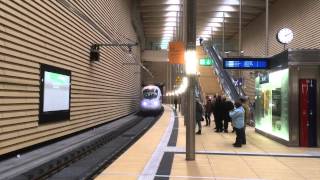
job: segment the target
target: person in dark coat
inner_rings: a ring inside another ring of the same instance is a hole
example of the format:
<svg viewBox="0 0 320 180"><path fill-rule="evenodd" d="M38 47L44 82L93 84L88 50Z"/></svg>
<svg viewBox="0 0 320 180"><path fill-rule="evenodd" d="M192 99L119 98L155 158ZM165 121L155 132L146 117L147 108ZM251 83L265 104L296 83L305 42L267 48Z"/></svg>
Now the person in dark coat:
<svg viewBox="0 0 320 180"><path fill-rule="evenodd" d="M178 100L176 96L174 99L174 105L176 111L177 109Z"/></svg>
<svg viewBox="0 0 320 180"><path fill-rule="evenodd" d="M201 134L201 129L202 129L201 125L201 121L203 114L203 108L199 100L197 98L196 103L196 122L198 126L198 130L196 134Z"/></svg>
<svg viewBox="0 0 320 180"><path fill-rule="evenodd" d="M229 111L233 110L234 108L234 107L233 103L229 100L227 100L224 96L223 100L224 112L223 122L224 132L227 133L228 133L228 125L230 121L231 123L231 117L229 115Z"/></svg>
<svg viewBox="0 0 320 180"><path fill-rule="evenodd" d="M213 129L216 129L217 125L216 121L217 117L216 119L215 105L214 107L216 100L216 96L215 94L211 102L212 106L211 105L211 110L214 118L215 128Z"/></svg>
<svg viewBox="0 0 320 180"><path fill-rule="evenodd" d="M211 122L211 117L210 119L212 109L212 105L211 100L210 98L207 98L207 101L205 107L205 112L206 126L210 126Z"/></svg>
<svg viewBox="0 0 320 180"><path fill-rule="evenodd" d="M214 132L222 132L223 130L222 122L223 118L223 113L224 109L223 108L223 104L221 96L219 94L219 97L218 95L214 104L215 119L216 125L216 131Z"/></svg>

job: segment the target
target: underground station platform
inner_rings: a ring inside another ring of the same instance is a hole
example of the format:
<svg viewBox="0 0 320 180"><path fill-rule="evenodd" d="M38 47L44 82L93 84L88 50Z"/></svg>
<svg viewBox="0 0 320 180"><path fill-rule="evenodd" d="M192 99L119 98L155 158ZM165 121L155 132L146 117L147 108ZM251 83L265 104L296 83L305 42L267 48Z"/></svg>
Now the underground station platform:
<svg viewBox="0 0 320 180"><path fill-rule="evenodd" d="M218 133L214 132L214 125L208 126L203 125L202 134L196 136L196 157L194 161L186 161L185 147L186 141L186 133L184 123L184 119L180 113L175 113L170 106L165 106L163 116L153 125L154 126L116 160L111 164L95 178L99 180L112 179L170 179L178 180L191 179L232 180L255 180L274 179L281 180L286 179L290 180L311 179L315 180L320 179L320 148L288 147L255 132L254 128L250 127L246 127L247 144L235 149L232 145L235 139L235 133L232 133L229 125L229 133Z"/></svg>

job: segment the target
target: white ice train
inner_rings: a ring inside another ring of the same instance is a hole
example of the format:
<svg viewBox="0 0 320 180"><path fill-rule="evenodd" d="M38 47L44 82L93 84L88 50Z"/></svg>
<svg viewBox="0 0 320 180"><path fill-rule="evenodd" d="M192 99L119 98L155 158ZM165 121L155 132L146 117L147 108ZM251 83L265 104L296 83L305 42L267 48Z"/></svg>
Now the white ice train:
<svg viewBox="0 0 320 180"><path fill-rule="evenodd" d="M143 113L157 113L161 111L162 107L162 96L161 91L159 87L154 85L147 85L149 86L145 86L142 90L142 96L143 96L141 101L140 108Z"/></svg>

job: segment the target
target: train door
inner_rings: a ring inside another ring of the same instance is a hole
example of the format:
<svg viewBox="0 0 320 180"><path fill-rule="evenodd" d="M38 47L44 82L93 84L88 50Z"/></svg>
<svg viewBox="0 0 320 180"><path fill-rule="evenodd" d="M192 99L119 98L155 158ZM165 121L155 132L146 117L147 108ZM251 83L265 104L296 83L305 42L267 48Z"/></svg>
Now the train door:
<svg viewBox="0 0 320 180"><path fill-rule="evenodd" d="M317 81L314 79L300 79L299 82L299 95L300 93L299 100L299 106L300 113L299 111L300 125L300 146L306 147L310 147L317 146L317 133L316 131L317 127L316 123L317 119Z"/></svg>

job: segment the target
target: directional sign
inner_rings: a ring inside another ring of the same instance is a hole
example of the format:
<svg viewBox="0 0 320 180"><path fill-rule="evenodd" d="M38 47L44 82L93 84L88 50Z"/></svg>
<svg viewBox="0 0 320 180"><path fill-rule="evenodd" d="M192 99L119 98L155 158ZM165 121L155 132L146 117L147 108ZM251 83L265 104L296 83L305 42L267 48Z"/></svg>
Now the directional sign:
<svg viewBox="0 0 320 180"><path fill-rule="evenodd" d="M177 41L179 42L170 42L169 45L169 51L168 56L170 65L171 64L184 64L184 44L185 43Z"/></svg>
<svg viewBox="0 0 320 180"><path fill-rule="evenodd" d="M212 66L213 64L213 60L212 59L207 57L208 58L202 58L199 60L199 64L202 66Z"/></svg>

